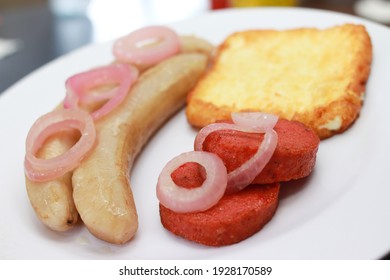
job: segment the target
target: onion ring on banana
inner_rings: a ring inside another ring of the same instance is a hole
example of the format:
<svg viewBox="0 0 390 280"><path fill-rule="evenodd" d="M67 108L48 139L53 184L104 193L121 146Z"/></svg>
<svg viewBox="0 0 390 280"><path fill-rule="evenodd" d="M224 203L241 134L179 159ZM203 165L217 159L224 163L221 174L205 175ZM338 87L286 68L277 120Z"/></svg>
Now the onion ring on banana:
<svg viewBox="0 0 390 280"><path fill-rule="evenodd" d="M51 180L61 176L67 172L72 170L77 166L93 147L95 142L96 136L95 128L93 120L89 114L81 110L73 109L61 109L49 113L42 116L33 124L28 133L26 141L26 152L24 164L26 176L32 181L41 182ZM48 137L58 132L68 129L76 129L80 131L81 136L77 143L67 151L59 156L47 159L37 158L36 154L42 146Z"/></svg>
<svg viewBox="0 0 390 280"><path fill-rule="evenodd" d="M175 32L171 29L163 26L149 26L137 30L115 41L113 49L113 53L117 60L123 63L129 63L137 66L138 67L145 67L153 65L167 58L180 52L181 46L179 38Z"/></svg>
<svg viewBox="0 0 390 280"><path fill-rule="evenodd" d="M97 68L77 74L67 79L66 84L66 88L67 90L64 102L64 108L79 108L79 102L82 103L87 104L104 100L108 100L102 107L91 113L92 118L96 120L106 115L119 105L123 100L127 94L131 86L138 79L138 70L132 66L124 64L114 64ZM112 87L105 91L94 94L90 91L99 87L103 87L105 86ZM117 87L111 88L116 85Z"/></svg>

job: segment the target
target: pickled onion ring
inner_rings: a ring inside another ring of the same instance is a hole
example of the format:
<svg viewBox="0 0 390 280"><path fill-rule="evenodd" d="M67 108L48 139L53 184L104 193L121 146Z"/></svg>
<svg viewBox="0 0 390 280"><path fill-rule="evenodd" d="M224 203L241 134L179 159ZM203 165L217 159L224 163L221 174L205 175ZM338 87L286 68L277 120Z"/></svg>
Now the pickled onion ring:
<svg viewBox="0 0 390 280"><path fill-rule="evenodd" d="M232 121L236 124L243 127L250 128L251 128L258 131L264 131L267 129L273 128L276 124L279 118L275 115L266 113L258 112L232 112L231 115Z"/></svg>
<svg viewBox="0 0 390 280"><path fill-rule="evenodd" d="M64 108L79 108L79 103L87 104L108 99L108 101L99 109L91 113L92 118L96 120L106 115L122 102L126 96L131 86L138 77L138 70L132 66L124 64L114 64L97 68L77 74L67 79L66 84L66 88L67 90L64 102ZM100 86L111 86L114 84L118 84L117 88L111 89L101 93L94 95L91 94L91 90Z"/></svg>
<svg viewBox="0 0 390 280"><path fill-rule="evenodd" d="M173 30L162 26L149 26L137 30L115 41L113 48L113 53L117 60L123 63L129 63L138 66L148 66L156 64L161 61L180 52L181 48L179 38Z"/></svg>
<svg viewBox="0 0 390 280"><path fill-rule="evenodd" d="M168 162L159 176L157 186L157 196L161 204L175 212L182 213L203 211L209 209L219 201L225 192L227 181L227 170L222 160L215 154L207 152L191 151L180 155ZM206 171L206 178L200 187L189 189L176 185L171 176L172 172L187 162L195 162L203 166Z"/></svg>
<svg viewBox="0 0 390 280"><path fill-rule="evenodd" d="M228 181L226 191L226 193L233 193L241 190L248 186L263 169L271 158L276 148L278 140L278 136L274 129L267 129L263 140L259 148L255 154L247 161L239 167L228 174Z"/></svg>
<svg viewBox="0 0 390 280"><path fill-rule="evenodd" d="M203 144L207 136L213 132L221 130L236 130L244 132L249 132L247 133L253 132L253 130L249 128L247 128L237 125L233 123L213 123L204 127L200 130L196 136L194 143L194 150L197 151L203 151Z"/></svg>
<svg viewBox="0 0 390 280"><path fill-rule="evenodd" d="M93 147L96 139L96 133L93 120L89 114L83 111L75 109L61 109L49 113L42 116L33 124L28 133L26 141L26 152L24 164L26 176L32 181L41 182L51 180L61 176L67 172L72 170L77 166ZM81 136L77 143L67 151L59 156L47 159L36 158L36 155L48 137L57 132L65 130L70 128L80 130Z"/></svg>
<svg viewBox="0 0 390 280"><path fill-rule="evenodd" d="M278 116L261 113L252 112L250 113L236 113L232 114L232 120L238 123L216 123L206 126L200 130L196 137L194 145L195 151L203 151L203 144L207 136L214 131L223 130L235 130L250 133L265 133L265 136L259 148L253 157L236 169L228 173L228 181L226 191L226 193L233 193L243 189L250 184L257 175L261 172L272 156L276 148L278 139L277 133L273 129L278 119Z"/></svg>

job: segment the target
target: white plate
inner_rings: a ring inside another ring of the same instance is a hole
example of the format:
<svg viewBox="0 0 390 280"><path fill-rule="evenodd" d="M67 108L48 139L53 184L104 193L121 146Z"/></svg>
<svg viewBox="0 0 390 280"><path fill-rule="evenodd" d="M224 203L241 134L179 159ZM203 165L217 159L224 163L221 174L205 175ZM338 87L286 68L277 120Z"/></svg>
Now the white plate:
<svg viewBox="0 0 390 280"><path fill-rule="evenodd" d="M132 184L139 214L140 228L134 240L123 246L111 245L96 239L82 226L65 233L55 233L45 228L37 219L30 205L25 191L23 169L24 143L27 132L35 119L52 109L63 97L65 79L73 74L111 61L110 43L89 46L54 61L30 75L0 96L0 129L1 133L0 174L0 205L3 218L0 228L0 258L13 259L377 259L390 251L390 191L387 178L390 156L390 112L389 78L390 68L390 32L388 28L362 19L341 14L306 9L270 8L266 9L230 10L209 14L187 21L171 25L181 34L195 34L216 43L220 42L231 32L251 28L262 28L327 27L348 22L365 24L372 38L374 49L374 59L365 102L359 120L345 133L322 142L318 154L317 164L313 173L308 179L283 186L279 208L274 218L256 235L236 245L219 248L204 247L178 238L163 229L159 221L158 204L155 194L155 185L158 174L167 161L182 152L191 150L195 132L187 124L183 111L167 123L148 144L136 162L133 172Z"/></svg>

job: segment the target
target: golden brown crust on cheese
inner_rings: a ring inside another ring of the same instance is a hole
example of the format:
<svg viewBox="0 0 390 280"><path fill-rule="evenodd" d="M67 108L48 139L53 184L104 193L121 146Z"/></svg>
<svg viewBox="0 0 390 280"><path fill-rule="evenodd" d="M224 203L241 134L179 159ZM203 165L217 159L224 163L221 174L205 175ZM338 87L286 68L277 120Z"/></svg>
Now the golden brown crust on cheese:
<svg viewBox="0 0 390 280"><path fill-rule="evenodd" d="M364 26L351 24L345 24L326 29L304 28L281 31L273 30L252 30L237 32L229 36L218 49L211 67L188 97L186 113L189 122L196 127L201 127L216 121L229 118L231 111L262 111L276 114L283 118L300 121L310 127L323 139L346 130L358 116L362 105L366 83L369 76L372 59L372 47L370 38Z"/></svg>

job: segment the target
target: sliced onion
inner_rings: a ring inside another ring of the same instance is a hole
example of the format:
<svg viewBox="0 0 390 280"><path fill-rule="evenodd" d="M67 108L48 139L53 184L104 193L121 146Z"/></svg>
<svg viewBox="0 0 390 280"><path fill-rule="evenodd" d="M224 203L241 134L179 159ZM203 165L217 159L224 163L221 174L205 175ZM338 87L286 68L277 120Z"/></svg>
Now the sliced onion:
<svg viewBox="0 0 390 280"><path fill-rule="evenodd" d="M221 198L225 192L227 181L227 170L222 160L215 154L207 152L191 151L180 155L169 161L162 171L158 179L157 188L157 196L161 204L175 212L182 213L203 211L208 209L215 205ZM172 172L187 162L195 162L203 166L206 171L206 178L200 187L188 189L175 184L171 176Z"/></svg>
<svg viewBox="0 0 390 280"><path fill-rule="evenodd" d="M96 136L95 128L93 120L89 114L83 111L75 109L61 109L49 113L39 118L32 126L27 136L26 143L26 152L24 165L26 175L30 180L40 182L51 180L61 176L77 167L83 159L93 147L95 142ZM70 128L80 130L81 136L77 143L67 151L59 156L47 159L37 158L36 154L50 136L58 132L63 131Z"/></svg>
<svg viewBox="0 0 390 280"><path fill-rule="evenodd" d="M179 39L176 33L171 29L161 26L147 26L149 27L142 28L131 33L126 36L119 39L114 43L113 49L113 53L117 60L124 63L129 63L138 66L148 66L156 64L161 61L180 52L181 47Z"/></svg>
<svg viewBox="0 0 390 280"><path fill-rule="evenodd" d="M243 189L250 184L263 169L271 158L276 148L278 140L278 136L276 132L272 129L267 129L263 140L259 148L255 154L247 161L239 167L228 174L228 182L227 186L226 193L233 193L239 191Z"/></svg>
<svg viewBox="0 0 390 280"><path fill-rule="evenodd" d="M258 112L233 112L231 115L232 121L236 124L243 127L250 128L257 131L264 131L267 129L272 129L276 124L279 118L275 115L266 113Z"/></svg>
<svg viewBox="0 0 390 280"><path fill-rule="evenodd" d="M131 86L138 77L138 70L132 66L124 64L113 64L107 66L101 67L77 74L69 78L66 82L66 97L64 101L64 108L79 108L79 103L88 104L104 100L108 100L101 108L91 113L92 118L96 120L108 114L122 102L126 96ZM98 94L93 94L92 91L97 88L106 86L111 87L115 85L116 86Z"/></svg>
<svg viewBox="0 0 390 280"><path fill-rule="evenodd" d="M195 139L194 148L197 151L203 151L203 144L207 136L211 133L218 130L235 130L250 133L265 133L265 136L259 148L253 157L239 167L228 174L228 181L226 191L226 193L232 193L241 190L250 184L260 172L261 172L272 156L276 148L278 139L277 133L273 129L278 119L277 116L266 114L252 112L254 113L236 113L232 114L232 120L238 123L216 123L208 125L201 129Z"/></svg>
<svg viewBox="0 0 390 280"><path fill-rule="evenodd" d="M221 130L236 130L251 133L249 132L254 132L253 129L243 127L235 124L229 123L213 123L202 128L198 133L195 139L194 144L194 150L197 151L202 151L203 149L203 144L207 136L213 132Z"/></svg>

